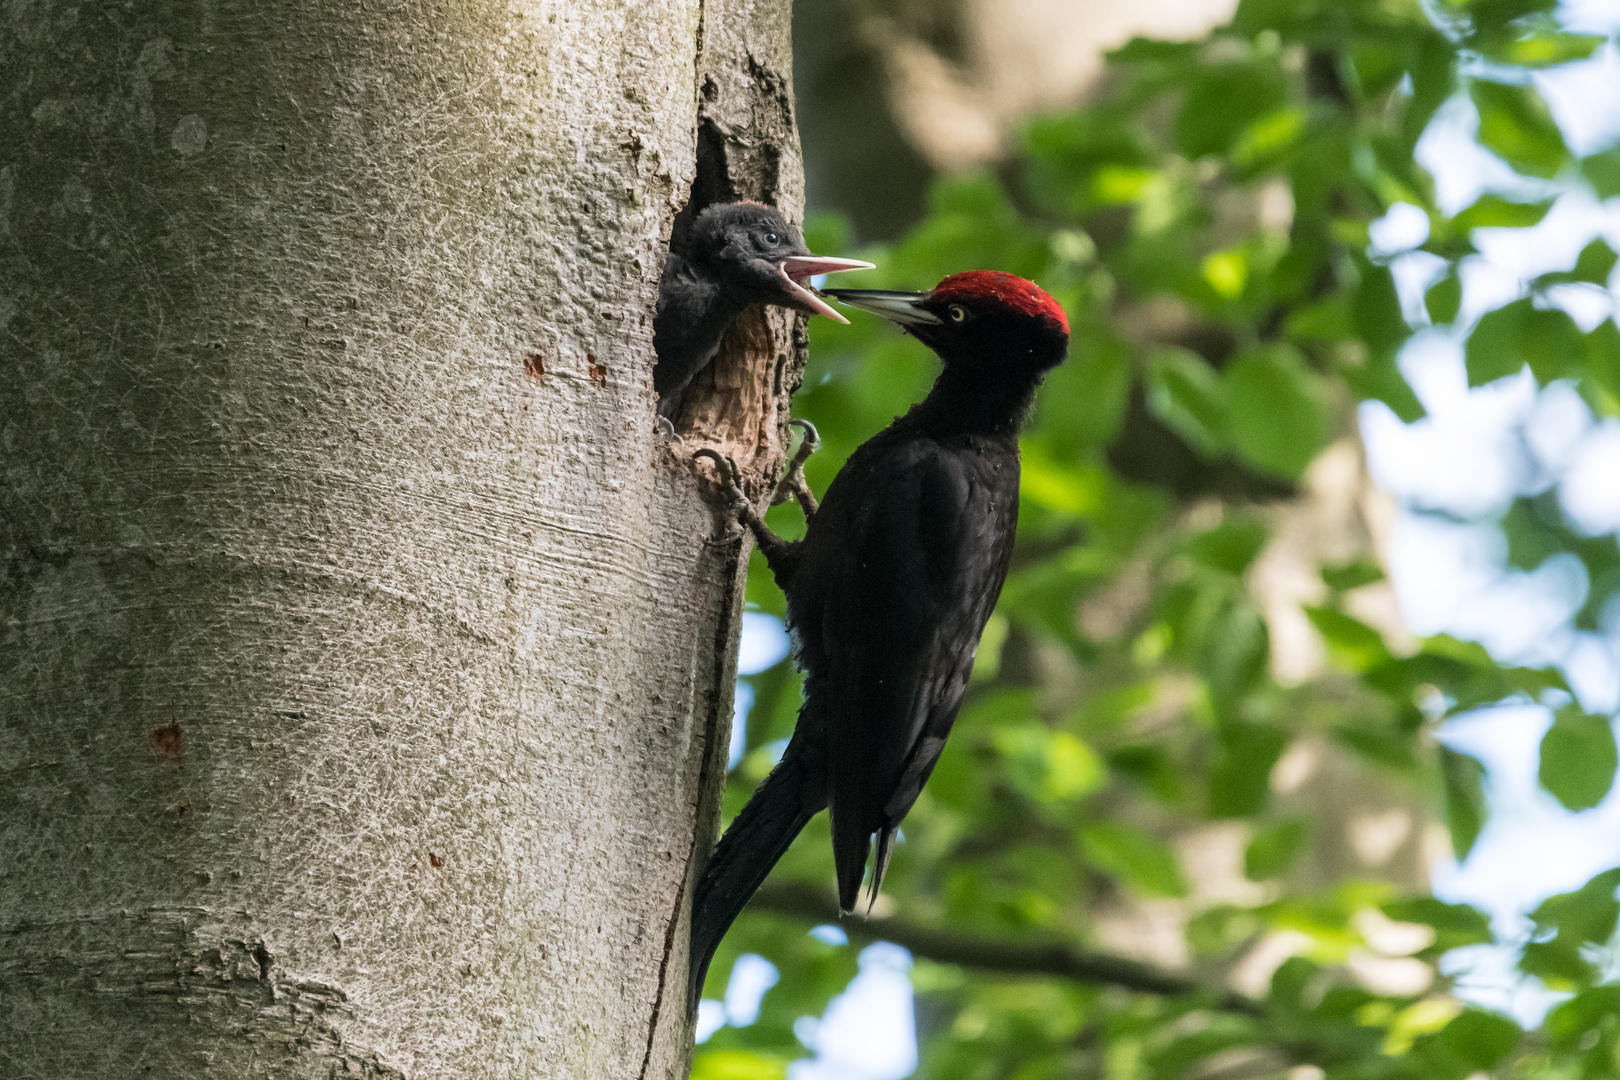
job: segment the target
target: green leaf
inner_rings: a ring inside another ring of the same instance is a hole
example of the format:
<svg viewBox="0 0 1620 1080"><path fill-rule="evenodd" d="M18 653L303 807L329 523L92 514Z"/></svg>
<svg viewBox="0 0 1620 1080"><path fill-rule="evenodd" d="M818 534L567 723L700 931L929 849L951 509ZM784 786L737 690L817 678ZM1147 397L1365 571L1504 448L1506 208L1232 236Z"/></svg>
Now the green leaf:
<svg viewBox="0 0 1620 1080"><path fill-rule="evenodd" d="M1108 754L1109 767L1116 773L1137 783L1166 805L1178 805L1183 802L1187 780L1186 770L1159 746L1139 744L1121 747Z"/></svg>
<svg viewBox="0 0 1620 1080"><path fill-rule="evenodd" d="M1225 450L1230 444L1226 391L1219 374L1197 355L1183 349L1167 348L1152 353L1147 364L1146 398L1149 411L1184 439L1203 456L1213 456Z"/></svg>
<svg viewBox="0 0 1620 1080"><path fill-rule="evenodd" d="M1583 810L1596 806L1606 796L1613 784L1617 763L1617 750L1611 721L1606 717L1584 713L1574 705L1559 709L1554 722L1541 741L1539 775L1542 786L1556 797L1567 810Z"/></svg>
<svg viewBox="0 0 1620 1080"><path fill-rule="evenodd" d="M1507 543L1507 565L1522 570L1535 570L1547 559L1565 549L1565 535L1557 518L1549 522L1542 512L1547 508L1537 500L1520 498L1515 500L1500 520L1499 526Z"/></svg>
<svg viewBox="0 0 1620 1080"><path fill-rule="evenodd" d="M1279 729L1253 724L1233 724L1222 732L1222 739L1210 776L1209 814L1213 819L1254 815L1263 808L1269 793L1270 774L1287 743L1287 736Z"/></svg>
<svg viewBox="0 0 1620 1080"><path fill-rule="evenodd" d="M1455 1018L1440 1034L1453 1052L1474 1070L1489 1070L1501 1063L1516 1047L1522 1033L1518 1025L1506 1017L1476 1009L1468 1009Z"/></svg>
<svg viewBox="0 0 1620 1080"><path fill-rule="evenodd" d="M1620 986L1606 985L1588 989L1554 1008L1545 1020L1545 1029L1553 1048L1561 1050L1575 1050L1588 1032L1620 1019Z"/></svg>
<svg viewBox="0 0 1620 1080"><path fill-rule="evenodd" d="M746 727L747 749L754 750L769 742L789 737L793 733L802 699L802 674L790 660L785 659L769 669L743 679L754 689L754 701L748 713Z"/></svg>
<svg viewBox="0 0 1620 1080"><path fill-rule="evenodd" d="M1287 871L1306 847L1310 833L1309 821L1302 817L1292 817L1258 830L1246 848L1244 862L1244 875L1253 881L1262 881L1279 876Z"/></svg>
<svg viewBox="0 0 1620 1080"><path fill-rule="evenodd" d="M1456 859L1460 862L1466 859L1481 831L1486 815L1482 782L1485 769L1477 759L1442 746L1439 750L1439 755L1443 784L1446 820Z"/></svg>
<svg viewBox="0 0 1620 1080"><path fill-rule="evenodd" d="M1072 344L1070 360L1048 375L1037 401L1037 425L1048 435L1058 453L1077 455L1089 448L1106 444L1117 436L1123 419L1132 376L1129 351L1112 335L1098 334Z"/></svg>
<svg viewBox="0 0 1620 1080"><path fill-rule="evenodd" d="M1581 388L1589 403L1600 416L1620 416L1620 328L1611 320L1606 320L1585 337L1585 370Z"/></svg>
<svg viewBox="0 0 1620 1080"><path fill-rule="evenodd" d="M1314 375L1307 371L1292 348L1277 346L1245 353L1232 362L1223 374L1231 435L1240 455L1260 470L1288 479L1296 479L1327 441L1329 433L1327 411Z"/></svg>
<svg viewBox="0 0 1620 1080"><path fill-rule="evenodd" d="M1098 470L1076 467L1073 463L1055 459L1041 440L1026 439L1023 444L1024 453L1020 475L1020 497L1035 505L1070 515L1086 517L1099 512L1103 507L1106 479Z"/></svg>
<svg viewBox="0 0 1620 1080"><path fill-rule="evenodd" d="M1196 72L1187 85L1181 110L1174 123L1174 138L1177 148L1189 159L1225 152L1251 124L1282 106L1285 100L1284 86L1280 70L1270 65L1232 64Z"/></svg>
<svg viewBox="0 0 1620 1080"><path fill-rule="evenodd" d="M1385 575L1381 566L1373 560L1364 558L1333 566L1323 565L1318 569L1325 584L1331 589L1337 592L1345 592L1383 580Z"/></svg>
<svg viewBox="0 0 1620 1080"><path fill-rule="evenodd" d="M1425 292L1425 307L1432 322L1436 324L1448 324L1455 320L1459 311L1462 292L1460 279L1453 272L1449 272Z"/></svg>
<svg viewBox="0 0 1620 1080"><path fill-rule="evenodd" d="M1244 598L1223 604L1206 628L1199 657L1199 667L1213 694L1221 698L1233 698L1249 690L1263 674L1269 653L1269 631L1263 618L1253 603Z"/></svg>
<svg viewBox="0 0 1620 1080"><path fill-rule="evenodd" d="M1521 970L1541 978L1552 989L1575 990L1590 986L1599 972L1588 955L1591 947L1606 944L1613 936L1620 917L1620 903L1615 900L1616 887L1620 885L1620 868L1597 874L1578 890L1549 897L1529 914L1537 930L1536 939L1523 948L1519 965Z"/></svg>
<svg viewBox="0 0 1620 1080"><path fill-rule="evenodd" d="M1264 547L1269 535L1265 524L1256 518L1234 514L1215 528L1192 536L1185 545L1185 551L1196 563L1219 572L1234 575L1242 575Z"/></svg>
<svg viewBox="0 0 1620 1080"><path fill-rule="evenodd" d="M1549 897L1529 914L1537 928L1557 930L1558 935L1580 944L1605 944L1613 936L1620 916L1620 902L1615 899L1616 890L1620 885L1620 868L1602 871L1576 890Z"/></svg>
<svg viewBox="0 0 1620 1080"><path fill-rule="evenodd" d="M1572 272L1577 282L1585 282L1606 287L1616 264L1620 257L1610 245L1602 238L1592 240L1582 251Z"/></svg>
<svg viewBox="0 0 1620 1080"><path fill-rule="evenodd" d="M1081 831L1082 848L1088 861L1119 879L1137 891L1147 895L1178 897L1186 895L1186 885L1173 851L1166 844L1143 832L1117 823L1106 822L1085 827Z"/></svg>
<svg viewBox="0 0 1620 1080"><path fill-rule="evenodd" d="M1581 162L1581 174L1599 199L1607 199L1620 194L1620 145L1604 152L1587 157Z"/></svg>
<svg viewBox="0 0 1620 1080"><path fill-rule="evenodd" d="M1303 1006L1307 991L1315 980L1320 971L1319 967L1306 958L1296 956L1290 958L1277 968L1273 974L1270 986L1270 996L1273 1002L1280 1007L1297 1009Z"/></svg>
<svg viewBox="0 0 1620 1080"><path fill-rule="evenodd" d="M1276 111L1253 122L1240 136L1233 148L1231 156L1234 163L1245 168L1250 168L1291 148L1305 131L1308 119L1307 109L1299 106L1293 106Z"/></svg>
<svg viewBox="0 0 1620 1080"><path fill-rule="evenodd" d="M1552 200L1526 203L1509 201L1498 195L1486 194L1449 221L1449 227L1464 234L1480 227L1524 228L1536 225L1546 216L1553 204Z"/></svg>
<svg viewBox="0 0 1620 1080"><path fill-rule="evenodd" d="M1391 347L1372 354L1359 366L1345 364L1339 367L1338 373L1348 387L1361 398L1380 401L1386 405L1405 423L1412 423L1426 416L1424 408L1398 369L1395 347Z"/></svg>
<svg viewBox="0 0 1620 1080"><path fill-rule="evenodd" d="M1380 633L1358 620L1335 609L1309 606L1304 608L1305 613L1324 641L1334 661L1352 672L1362 672L1391 658Z"/></svg>
<svg viewBox="0 0 1620 1080"><path fill-rule="evenodd" d="M1538 310L1527 297L1487 313L1470 334L1465 348L1469 386L1478 386L1518 373L1527 362L1539 381L1546 383L1567 375L1585 350L1584 336L1570 317L1561 310Z"/></svg>
<svg viewBox="0 0 1620 1080"><path fill-rule="evenodd" d="M1532 87L1475 80L1469 85L1469 93L1479 112L1479 141L1521 172L1532 176L1551 178L1561 170L1568 156L1561 134L1544 101Z"/></svg>
<svg viewBox="0 0 1620 1080"><path fill-rule="evenodd" d="M1570 271L1545 274L1535 280L1536 288L1543 288L1551 285L1571 283L1589 283L1605 287L1617 260L1616 252L1600 237L1590 242L1581 252L1574 267Z"/></svg>
<svg viewBox="0 0 1620 1080"><path fill-rule="evenodd" d="M1046 804L1075 800L1098 789L1107 781L1107 770L1099 757L1081 740L1069 732L1053 730L1037 723L998 728L993 739L996 749L1006 759L1008 772L1015 786L1033 801Z"/></svg>
<svg viewBox="0 0 1620 1080"><path fill-rule="evenodd" d="M1596 35L1576 34L1553 30L1529 35L1497 44L1484 50L1484 55L1496 62L1519 67L1542 68L1587 58L1604 42L1604 38Z"/></svg>
<svg viewBox="0 0 1620 1080"><path fill-rule="evenodd" d="M1440 953L1466 945L1490 943L1493 939L1489 917L1471 906L1447 903L1429 895L1399 900L1383 905L1381 910L1392 920L1426 925L1435 930L1436 940L1430 951Z"/></svg>
<svg viewBox="0 0 1620 1080"><path fill-rule="evenodd" d="M1566 940L1556 939L1551 941L1533 942L1525 946L1521 953L1519 967L1523 972L1541 979L1550 989L1568 991L1589 985L1595 978L1594 968L1583 956L1579 947Z"/></svg>
<svg viewBox="0 0 1620 1080"><path fill-rule="evenodd" d="M1252 939L1260 928L1260 922L1253 912L1248 909L1229 904L1218 904L1196 915L1187 922L1186 931L1188 943L1198 956L1220 956L1240 947Z"/></svg>
<svg viewBox="0 0 1620 1080"><path fill-rule="evenodd" d="M1374 265L1364 259L1358 261L1359 275L1352 312L1355 329L1369 348L1376 353L1391 351L1404 343L1408 333L1392 274L1388 267Z"/></svg>
<svg viewBox="0 0 1620 1080"><path fill-rule="evenodd" d="M1285 327L1288 336L1301 342L1345 340L1356 336L1356 330L1352 323L1351 310L1344 297L1335 295L1297 309L1288 316Z"/></svg>
<svg viewBox="0 0 1620 1080"><path fill-rule="evenodd" d="M700 1050L694 1055L690 1080L783 1080L787 1074L787 1058L776 1055L746 1050Z"/></svg>
<svg viewBox="0 0 1620 1080"><path fill-rule="evenodd" d="M986 694L970 696L955 725L959 728L989 728L1028 722L1039 715L1039 696L1037 691L1023 688L1009 688Z"/></svg>

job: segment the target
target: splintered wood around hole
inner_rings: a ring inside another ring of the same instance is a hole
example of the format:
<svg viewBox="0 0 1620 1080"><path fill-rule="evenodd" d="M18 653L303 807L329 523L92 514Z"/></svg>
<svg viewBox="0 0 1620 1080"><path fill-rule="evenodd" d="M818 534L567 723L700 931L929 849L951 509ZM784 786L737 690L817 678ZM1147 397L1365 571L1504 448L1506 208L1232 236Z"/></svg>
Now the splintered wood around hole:
<svg viewBox="0 0 1620 1080"><path fill-rule="evenodd" d="M689 445L711 445L733 456L748 477L760 477L780 466L780 450L772 436L778 426L776 389L778 357L789 351L795 314L755 305L745 310L728 331L713 362L699 372L684 392L675 424Z"/></svg>

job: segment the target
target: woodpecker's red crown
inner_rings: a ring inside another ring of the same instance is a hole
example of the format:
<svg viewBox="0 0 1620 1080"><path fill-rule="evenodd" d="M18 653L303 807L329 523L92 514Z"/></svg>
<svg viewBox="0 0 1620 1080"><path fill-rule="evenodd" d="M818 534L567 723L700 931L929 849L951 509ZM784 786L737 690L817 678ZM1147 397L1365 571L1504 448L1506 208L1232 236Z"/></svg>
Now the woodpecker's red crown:
<svg viewBox="0 0 1620 1080"><path fill-rule="evenodd" d="M1047 293L1032 282L1012 274L999 271L977 270L951 275L940 282L928 297L931 301L948 303L971 300L998 305L1034 317L1044 317L1059 326L1064 334L1069 334L1069 325L1062 307Z"/></svg>

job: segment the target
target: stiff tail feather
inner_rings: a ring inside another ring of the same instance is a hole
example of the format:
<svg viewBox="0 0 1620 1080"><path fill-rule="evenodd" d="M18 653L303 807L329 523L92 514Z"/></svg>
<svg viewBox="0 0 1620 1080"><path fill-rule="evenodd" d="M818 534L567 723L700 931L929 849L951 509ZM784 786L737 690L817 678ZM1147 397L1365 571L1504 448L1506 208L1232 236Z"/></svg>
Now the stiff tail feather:
<svg viewBox="0 0 1620 1080"><path fill-rule="evenodd" d="M780 762L776 765L720 839L694 892L690 955L689 1008L695 1010L711 960L726 931L804 826L827 805L825 733L823 725L804 712Z"/></svg>
<svg viewBox="0 0 1620 1080"><path fill-rule="evenodd" d="M869 889L867 909L868 915L877 898L891 858L897 830L894 825L886 825L878 831L876 855L874 861L873 874Z"/></svg>

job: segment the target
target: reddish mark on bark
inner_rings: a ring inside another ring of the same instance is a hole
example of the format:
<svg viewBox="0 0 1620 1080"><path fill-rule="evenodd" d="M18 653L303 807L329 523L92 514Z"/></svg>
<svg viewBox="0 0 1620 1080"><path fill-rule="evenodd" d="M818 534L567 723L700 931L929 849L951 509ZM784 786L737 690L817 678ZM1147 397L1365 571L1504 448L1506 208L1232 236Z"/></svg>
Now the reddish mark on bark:
<svg viewBox="0 0 1620 1080"><path fill-rule="evenodd" d="M588 373L591 380L600 386L605 386L607 373L606 367L598 363L595 354L587 353Z"/></svg>
<svg viewBox="0 0 1620 1080"><path fill-rule="evenodd" d="M162 760L178 760L182 755L183 745L182 730L176 721L151 731L150 740L155 753Z"/></svg>
<svg viewBox="0 0 1620 1080"><path fill-rule="evenodd" d="M524 356L524 366L527 373L533 377L543 377L546 373L542 356L535 351Z"/></svg>
<svg viewBox="0 0 1620 1080"><path fill-rule="evenodd" d="M443 864L443 860L438 854L430 852L429 855L429 859L432 867L436 869L442 868Z"/></svg>

